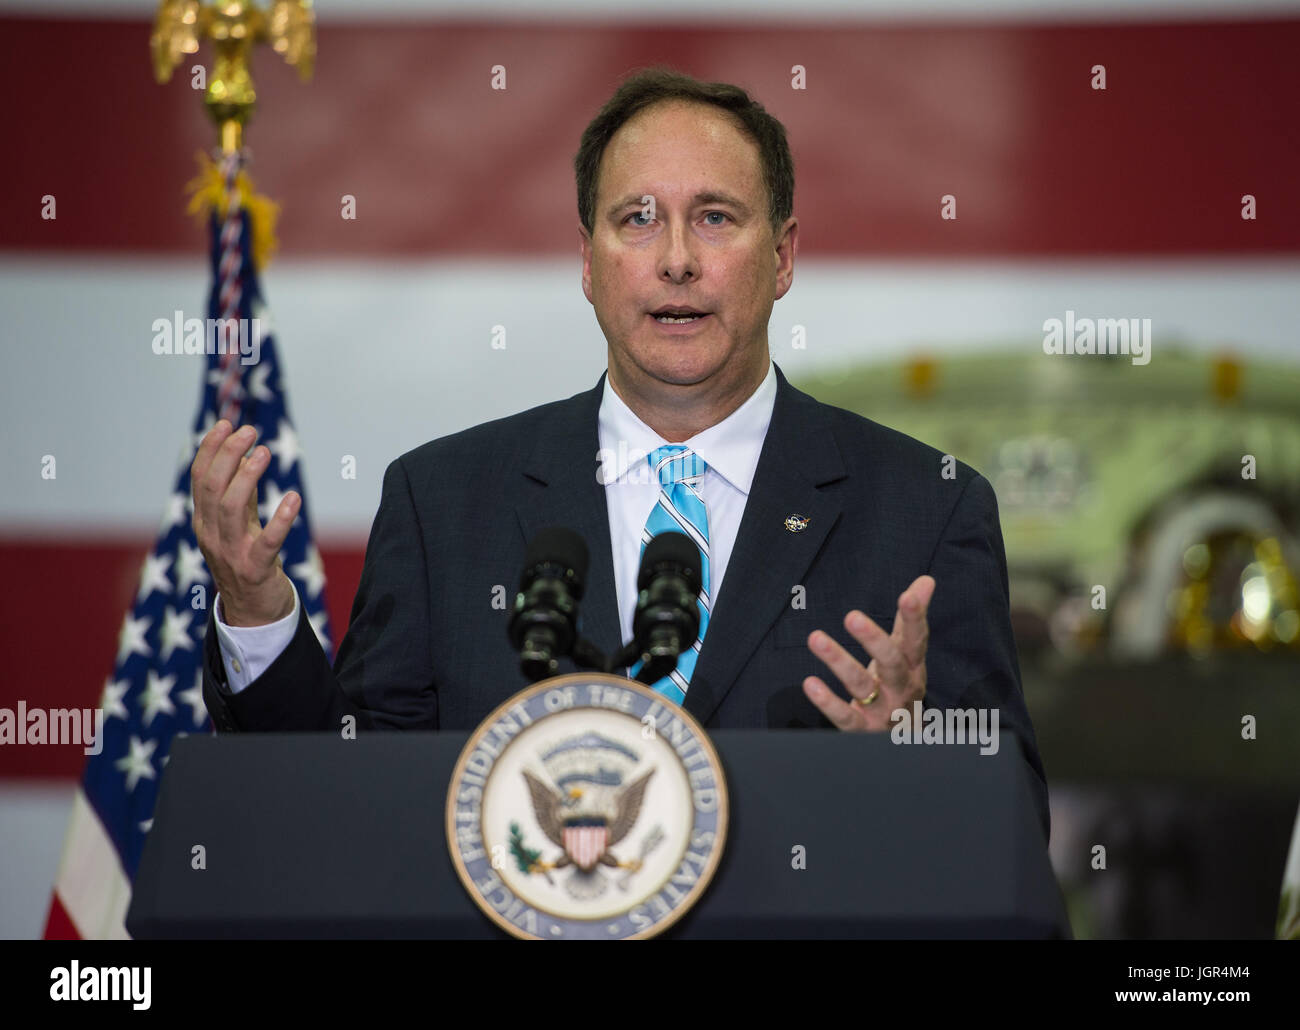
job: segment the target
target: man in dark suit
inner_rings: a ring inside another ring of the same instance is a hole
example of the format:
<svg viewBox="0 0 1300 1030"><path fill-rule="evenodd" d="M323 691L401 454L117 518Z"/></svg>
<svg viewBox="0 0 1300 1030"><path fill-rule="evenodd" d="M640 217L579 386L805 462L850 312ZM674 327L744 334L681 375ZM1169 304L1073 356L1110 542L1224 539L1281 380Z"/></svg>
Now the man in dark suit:
<svg viewBox="0 0 1300 1030"><path fill-rule="evenodd" d="M300 501L290 493L263 528L256 512L256 483L270 456L223 421L208 434L194 459L195 530L219 591L205 643L204 698L218 730L469 729L526 683L506 638L506 597L518 580L527 541L543 526L566 525L585 538L593 554L582 610L582 633L609 654L626 639L635 597L634 560L657 518L679 523L698 539L711 577L701 598L706 622L686 673L654 685L710 728L837 728L847 731L888 731L893 713L920 701L928 708L985 710L1018 741L1034 773L1035 805L1047 831L1046 783L1022 692L1010 623L1006 564L993 489L976 471L903 434L819 402L790 386L768 355L767 327L773 305L791 286L799 225L792 215L793 167L781 124L736 88L654 70L627 80L587 129L576 160L584 289L608 342L609 370L592 390L426 444L389 465L347 634L331 669L277 556ZM836 689L814 675L809 651L834 674ZM661 478L636 479L651 465Z"/></svg>

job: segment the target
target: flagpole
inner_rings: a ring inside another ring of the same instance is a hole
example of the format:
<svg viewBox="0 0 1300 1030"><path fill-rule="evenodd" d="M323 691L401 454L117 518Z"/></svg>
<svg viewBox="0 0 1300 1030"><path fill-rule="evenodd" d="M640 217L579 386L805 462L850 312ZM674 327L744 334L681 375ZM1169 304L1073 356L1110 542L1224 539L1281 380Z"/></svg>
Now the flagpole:
<svg viewBox="0 0 1300 1030"><path fill-rule="evenodd" d="M238 154L242 149L242 134L243 126L238 120L228 119L220 124L220 144L221 150L224 155Z"/></svg>

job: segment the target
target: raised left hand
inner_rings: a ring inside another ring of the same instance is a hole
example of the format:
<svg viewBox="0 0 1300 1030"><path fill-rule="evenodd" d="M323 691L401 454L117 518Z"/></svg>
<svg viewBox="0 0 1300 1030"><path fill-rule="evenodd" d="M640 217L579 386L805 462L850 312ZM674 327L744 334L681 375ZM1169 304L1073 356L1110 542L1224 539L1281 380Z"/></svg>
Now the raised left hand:
<svg viewBox="0 0 1300 1030"><path fill-rule="evenodd" d="M866 614L855 609L845 616L844 626L872 657L866 669L829 635L819 629L809 635L808 645L813 654L828 666L853 698L847 702L838 697L819 677L809 676L803 682L804 693L833 724L845 731L888 731L892 712L924 697L926 689L925 659L928 640L927 608L936 585L932 576L922 574L900 596L892 634L888 634Z"/></svg>

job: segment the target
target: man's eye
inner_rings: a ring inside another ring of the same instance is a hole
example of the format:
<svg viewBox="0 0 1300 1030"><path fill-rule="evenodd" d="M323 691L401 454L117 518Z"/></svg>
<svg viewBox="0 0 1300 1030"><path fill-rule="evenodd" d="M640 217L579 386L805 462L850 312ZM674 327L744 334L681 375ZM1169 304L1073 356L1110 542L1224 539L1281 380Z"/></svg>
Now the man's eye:
<svg viewBox="0 0 1300 1030"><path fill-rule="evenodd" d="M642 211L637 211L625 217L624 224L629 223L637 227L646 227L652 219L649 219ZM722 219L729 221L731 217L724 212L718 211L711 211L706 213L706 219L714 215L718 216ZM723 225L723 221L709 222L710 225L716 227ZM632 221L643 217L647 217L647 221Z"/></svg>

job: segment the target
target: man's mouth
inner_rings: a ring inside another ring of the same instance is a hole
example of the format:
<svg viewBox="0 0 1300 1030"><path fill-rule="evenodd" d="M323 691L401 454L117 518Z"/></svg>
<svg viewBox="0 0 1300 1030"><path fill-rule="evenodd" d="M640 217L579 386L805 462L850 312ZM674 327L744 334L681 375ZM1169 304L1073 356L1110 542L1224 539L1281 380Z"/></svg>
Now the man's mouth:
<svg viewBox="0 0 1300 1030"><path fill-rule="evenodd" d="M669 325L686 324L707 317L708 313L685 307L667 306L650 313L653 318L661 324Z"/></svg>

